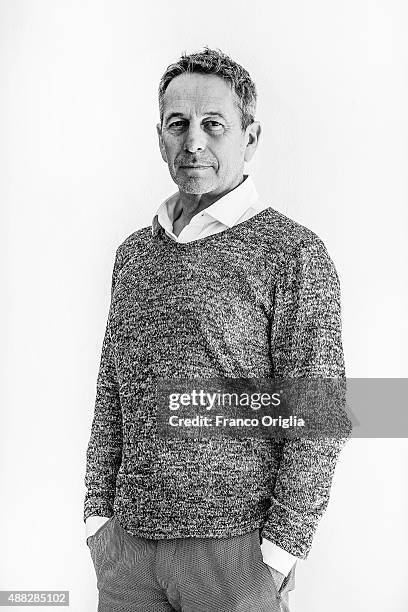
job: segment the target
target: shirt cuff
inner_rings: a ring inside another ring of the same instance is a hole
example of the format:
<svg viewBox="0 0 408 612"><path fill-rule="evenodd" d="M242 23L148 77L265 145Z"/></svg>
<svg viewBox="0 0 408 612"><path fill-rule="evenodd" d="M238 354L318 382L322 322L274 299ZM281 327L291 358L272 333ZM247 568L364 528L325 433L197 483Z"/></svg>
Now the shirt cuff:
<svg viewBox="0 0 408 612"><path fill-rule="evenodd" d="M87 518L85 522L85 529L86 539L90 536L95 534L98 529L107 521L109 517L107 517L92 515Z"/></svg>
<svg viewBox="0 0 408 612"><path fill-rule="evenodd" d="M286 576L287 576L295 563L299 558L289 553L264 537L263 536L261 547L262 558L265 563Z"/></svg>

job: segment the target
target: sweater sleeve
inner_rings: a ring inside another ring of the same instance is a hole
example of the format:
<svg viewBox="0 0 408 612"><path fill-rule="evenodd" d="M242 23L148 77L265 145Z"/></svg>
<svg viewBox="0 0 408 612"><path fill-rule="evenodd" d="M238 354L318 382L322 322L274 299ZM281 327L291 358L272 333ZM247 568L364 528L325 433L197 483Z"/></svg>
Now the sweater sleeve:
<svg viewBox="0 0 408 612"><path fill-rule="evenodd" d="M99 369L96 386L96 397L90 437L86 452L86 469L84 481L86 489L83 517L84 522L91 515L110 517L113 515L113 505L115 494L117 473L121 464L122 454L122 418L114 351L109 328L109 314L108 316L102 346ZM112 274L111 293L112 298L116 280L120 265L119 249L117 250Z"/></svg>
<svg viewBox="0 0 408 612"><path fill-rule="evenodd" d="M275 285L273 320L271 324L271 347L274 377L282 379L289 378L345 378L345 372L341 333L340 288L337 272L322 241L315 234L313 239L303 242L288 259ZM311 547L316 527L328 504L331 484L338 456L347 438L305 438L281 440L281 460L266 520L261 534L285 550L301 559L306 559Z"/></svg>

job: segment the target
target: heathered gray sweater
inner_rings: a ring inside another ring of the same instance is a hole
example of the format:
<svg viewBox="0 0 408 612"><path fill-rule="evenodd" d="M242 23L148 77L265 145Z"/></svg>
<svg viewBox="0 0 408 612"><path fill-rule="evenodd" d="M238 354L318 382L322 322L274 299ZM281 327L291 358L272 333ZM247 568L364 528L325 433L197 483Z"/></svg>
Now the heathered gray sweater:
<svg viewBox="0 0 408 612"><path fill-rule="evenodd" d="M156 382L161 378L236 378L345 377L341 332L339 277L324 245L316 234L270 207L250 219L224 231L187 243L176 243L163 232L153 235L149 226L130 234L117 249L112 278L111 301L102 349L93 422L86 457L84 520L91 515L112 516L113 512L127 532L146 538L221 537L240 535L261 527L261 534L298 558L307 558L318 522L327 507L334 468L345 439L284 440L253 438L164 439L156 434Z"/></svg>

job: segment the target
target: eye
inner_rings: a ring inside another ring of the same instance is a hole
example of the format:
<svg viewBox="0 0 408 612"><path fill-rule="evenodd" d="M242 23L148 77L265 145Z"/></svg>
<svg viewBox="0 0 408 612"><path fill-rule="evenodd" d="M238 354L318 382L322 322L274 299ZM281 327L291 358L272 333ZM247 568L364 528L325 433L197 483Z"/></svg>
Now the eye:
<svg viewBox="0 0 408 612"><path fill-rule="evenodd" d="M182 126L184 122L180 120L181 121L176 121L171 123L168 127L171 128L176 127L180 127Z"/></svg>
<svg viewBox="0 0 408 612"><path fill-rule="evenodd" d="M217 121L211 120L212 121L207 121L203 124L207 127L212 130L217 131L221 128L222 130L223 126L223 125Z"/></svg>

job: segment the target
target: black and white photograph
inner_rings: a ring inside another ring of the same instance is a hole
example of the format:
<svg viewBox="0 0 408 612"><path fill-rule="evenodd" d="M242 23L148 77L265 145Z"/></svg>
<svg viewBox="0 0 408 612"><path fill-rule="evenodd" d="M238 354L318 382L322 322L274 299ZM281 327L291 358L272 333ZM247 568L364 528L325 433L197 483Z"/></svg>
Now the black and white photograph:
<svg viewBox="0 0 408 612"><path fill-rule="evenodd" d="M2 500L1 513L0 610L64 607L76 612L408 612L408 355L408 6L400 0L212 2L142 3L129 0L4 0L0 2L0 222L3 343L0 430Z"/></svg>

